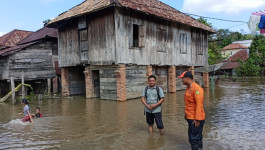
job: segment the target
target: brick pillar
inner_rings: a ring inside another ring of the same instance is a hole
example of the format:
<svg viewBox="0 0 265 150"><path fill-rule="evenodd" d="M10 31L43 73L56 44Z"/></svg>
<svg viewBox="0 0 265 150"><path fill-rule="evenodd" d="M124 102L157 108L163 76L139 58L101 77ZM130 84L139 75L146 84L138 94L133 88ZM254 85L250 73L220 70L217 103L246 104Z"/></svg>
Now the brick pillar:
<svg viewBox="0 0 265 150"><path fill-rule="evenodd" d="M61 82L62 92L62 96L66 96L70 95L69 86L69 72L68 68L61 68Z"/></svg>
<svg viewBox="0 0 265 150"><path fill-rule="evenodd" d="M175 66L171 66L169 67L168 68L168 87L170 88L168 88L170 93L176 93L176 67Z"/></svg>
<svg viewBox="0 0 265 150"><path fill-rule="evenodd" d="M203 73L203 87L205 88L209 88L209 73Z"/></svg>
<svg viewBox="0 0 265 150"><path fill-rule="evenodd" d="M115 72L117 88L117 101L125 101L127 100L127 96L126 81L126 69L125 65L121 65L117 66L117 68Z"/></svg>
<svg viewBox="0 0 265 150"><path fill-rule="evenodd" d="M151 74L152 76L152 66L147 66L146 69L147 70L146 73L146 82L148 85L148 78Z"/></svg>
<svg viewBox="0 0 265 150"><path fill-rule="evenodd" d="M53 93L56 94L58 93L58 77L56 74L56 77L52 79L53 89Z"/></svg>
<svg viewBox="0 0 265 150"><path fill-rule="evenodd" d="M92 95L94 95L94 91L93 86L92 77L91 73L90 68L88 65L86 68L85 66L85 72L84 70L85 78L86 92L86 98L91 98L95 97Z"/></svg>

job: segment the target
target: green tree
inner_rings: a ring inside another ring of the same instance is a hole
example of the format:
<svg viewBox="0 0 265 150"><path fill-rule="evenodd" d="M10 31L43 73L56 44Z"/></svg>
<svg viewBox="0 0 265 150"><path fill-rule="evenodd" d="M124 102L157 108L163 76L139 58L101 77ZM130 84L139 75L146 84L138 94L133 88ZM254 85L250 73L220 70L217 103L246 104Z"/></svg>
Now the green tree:
<svg viewBox="0 0 265 150"><path fill-rule="evenodd" d="M50 20L51 19L47 19L43 21L44 26L46 26L46 25Z"/></svg>
<svg viewBox="0 0 265 150"><path fill-rule="evenodd" d="M265 36L263 35L257 35L259 36L255 36L251 45L249 49L250 49L249 54L249 58L246 62L240 61L239 62L241 65L236 71L239 76L258 76L262 74L262 71L264 71L265 65Z"/></svg>

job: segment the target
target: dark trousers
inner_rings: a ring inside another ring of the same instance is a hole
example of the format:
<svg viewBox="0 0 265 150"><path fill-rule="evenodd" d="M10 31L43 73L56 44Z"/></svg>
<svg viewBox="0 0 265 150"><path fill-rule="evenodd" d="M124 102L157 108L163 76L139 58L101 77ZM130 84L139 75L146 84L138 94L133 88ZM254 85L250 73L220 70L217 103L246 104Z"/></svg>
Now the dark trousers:
<svg viewBox="0 0 265 150"><path fill-rule="evenodd" d="M159 129L163 129L164 128L162 120L162 116L161 112L155 113L150 113L146 112L146 121L149 126L152 126L154 123L154 119L156 122L158 130Z"/></svg>
<svg viewBox="0 0 265 150"><path fill-rule="evenodd" d="M200 124L196 129L195 124L192 124L193 120L187 119L188 125L189 126L188 131L189 142L191 145L192 150L198 150L198 148L202 148L203 147L203 143L202 141L203 137L202 134L203 128L205 121L200 121Z"/></svg>

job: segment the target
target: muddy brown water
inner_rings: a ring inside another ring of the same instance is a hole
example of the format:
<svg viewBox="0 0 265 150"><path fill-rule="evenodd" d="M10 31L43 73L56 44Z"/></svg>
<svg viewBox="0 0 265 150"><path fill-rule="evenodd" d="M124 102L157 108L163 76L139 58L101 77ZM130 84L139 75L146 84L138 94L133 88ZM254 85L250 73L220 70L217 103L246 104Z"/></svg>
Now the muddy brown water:
<svg viewBox="0 0 265 150"><path fill-rule="evenodd" d="M134 150L138 149L163 150L171 150L169 149L183 150L190 149L187 134L187 124L183 117L184 115L184 91L180 91L175 94L166 94L166 100L163 105L163 120L165 128L165 135L160 136L157 129L152 135L149 135L143 112L143 106L139 99L131 100L124 102L107 101L96 99L90 99L86 100L83 96L75 96L74 99L46 99L39 102L36 100L32 100L30 106L33 111L36 106L40 106L44 117L39 119L35 119L35 123L22 123L17 113L22 111L23 105L18 103L13 105L8 102L4 103L0 103L0 149L66 149L117 150ZM229 150L248 149L264 149L265 145L265 78L252 78L242 79L222 79L216 88L205 89L205 95L204 106L206 114L206 122L203 133L204 137L204 149L216 150L221 149Z"/></svg>

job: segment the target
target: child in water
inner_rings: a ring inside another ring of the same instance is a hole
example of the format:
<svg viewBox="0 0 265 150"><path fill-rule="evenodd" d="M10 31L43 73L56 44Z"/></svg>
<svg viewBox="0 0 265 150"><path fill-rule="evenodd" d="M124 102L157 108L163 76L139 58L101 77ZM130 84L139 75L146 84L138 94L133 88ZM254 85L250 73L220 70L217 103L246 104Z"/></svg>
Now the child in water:
<svg viewBox="0 0 265 150"><path fill-rule="evenodd" d="M27 121L33 122L32 116L30 112L31 110L29 106L29 104L28 100L24 99L23 98L22 103L24 103L24 108L23 112L17 114L20 115L24 113L24 118L22 118L23 123L24 122L28 122Z"/></svg>
<svg viewBox="0 0 265 150"><path fill-rule="evenodd" d="M36 107L35 112L35 114L32 114L32 117L37 118L42 117L42 114L40 112L40 108L38 107Z"/></svg>

